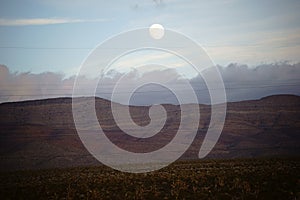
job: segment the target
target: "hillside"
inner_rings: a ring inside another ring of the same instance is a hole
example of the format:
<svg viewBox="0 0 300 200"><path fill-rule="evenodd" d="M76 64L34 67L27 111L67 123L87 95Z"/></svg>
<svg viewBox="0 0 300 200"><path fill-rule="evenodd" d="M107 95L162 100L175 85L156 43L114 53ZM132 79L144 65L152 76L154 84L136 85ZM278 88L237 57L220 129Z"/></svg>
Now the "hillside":
<svg viewBox="0 0 300 200"><path fill-rule="evenodd" d="M0 170L32 169L41 168L64 167L94 165L101 164L89 154L80 141L75 128L72 115L72 98L66 98L50 99L0 104L0 145L1 163ZM224 128L221 136L213 151L209 154L207 158L237 158L271 156L299 156L300 138L300 97L291 95L277 95L267 97L257 100L228 103L227 115ZM110 101L96 98L96 107L98 119L106 134L114 143L123 148L135 152L148 152L160 148L172 140L179 124L180 114L180 107L176 105L163 105L167 109L168 117L167 122L160 133L148 139L137 139L123 133L114 122L110 109ZM210 107L206 105L199 105L201 116L198 133L193 143L187 152L180 159L197 159L197 155L208 126L210 117ZM130 106L132 119L138 124L143 125L149 122L148 107L138 107Z"/></svg>

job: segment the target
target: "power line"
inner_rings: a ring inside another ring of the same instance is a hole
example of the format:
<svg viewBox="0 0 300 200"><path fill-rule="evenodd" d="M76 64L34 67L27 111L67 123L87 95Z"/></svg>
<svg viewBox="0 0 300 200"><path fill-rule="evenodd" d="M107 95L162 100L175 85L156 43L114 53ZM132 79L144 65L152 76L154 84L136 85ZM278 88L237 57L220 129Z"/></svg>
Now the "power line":
<svg viewBox="0 0 300 200"><path fill-rule="evenodd" d="M91 50L94 48L82 47L34 47L18 46L0 46L0 49L15 49L32 50L75 50L73 49L78 50Z"/></svg>
<svg viewBox="0 0 300 200"><path fill-rule="evenodd" d="M97 50L101 49L105 50L118 49L128 49L132 47L107 47L103 48L98 46L98 47L95 48L91 47L43 47L25 46L0 46L0 49L14 49L31 50L91 50L95 49ZM166 48L189 48L191 47L179 46L170 46ZM144 47L147 48L152 48L150 47ZM153 48L155 48L154 46Z"/></svg>
<svg viewBox="0 0 300 200"><path fill-rule="evenodd" d="M69 47L55 46L50 47L42 46L0 46L0 49L32 49L43 50L41 49L50 50L55 50L64 49L68 50L71 49L80 49L89 50L96 49L100 49L103 47L97 46L96 48L94 47ZM203 44L201 45L205 48L218 47L226 47L230 46L241 47L254 47L265 46L262 44L222 44L216 45L218 44L212 45L207 44ZM127 49L130 47L106 47L102 49ZM169 46L165 48L191 48L188 46Z"/></svg>

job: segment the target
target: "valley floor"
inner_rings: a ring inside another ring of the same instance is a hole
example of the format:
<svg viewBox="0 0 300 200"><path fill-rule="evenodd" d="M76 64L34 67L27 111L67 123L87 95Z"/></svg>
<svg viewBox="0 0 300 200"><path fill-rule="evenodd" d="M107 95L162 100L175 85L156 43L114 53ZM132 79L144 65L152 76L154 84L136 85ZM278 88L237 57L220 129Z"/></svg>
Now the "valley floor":
<svg viewBox="0 0 300 200"><path fill-rule="evenodd" d="M267 159L251 159L217 160L181 161L173 164L168 167L158 171L144 174L132 174L119 172L104 166L94 167L82 167L63 169L53 169L29 171L5 172L0 173L0 198L3 199L300 199L300 158L289 158L281 159L269 158Z"/></svg>

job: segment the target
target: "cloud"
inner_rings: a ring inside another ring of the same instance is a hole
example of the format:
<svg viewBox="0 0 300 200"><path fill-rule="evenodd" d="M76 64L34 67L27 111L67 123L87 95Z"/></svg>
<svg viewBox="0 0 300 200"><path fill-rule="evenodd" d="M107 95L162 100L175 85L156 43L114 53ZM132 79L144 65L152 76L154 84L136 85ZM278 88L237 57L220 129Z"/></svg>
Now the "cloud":
<svg viewBox="0 0 300 200"><path fill-rule="evenodd" d="M300 75L300 63L294 64L290 64L286 62L279 63L267 64L262 64L255 67L249 67L248 65L234 64L230 64L226 67L218 66L226 89L227 101L231 102L252 99L258 99L266 96L278 94L289 94L300 95L300 83L299 79ZM201 78L199 76L191 80L191 82L196 90L204 88L198 83L201 83ZM197 96L201 97L200 92Z"/></svg>
<svg viewBox="0 0 300 200"><path fill-rule="evenodd" d="M247 63L251 65L257 65L258 61L261 62L267 62L267 63L285 60L296 62L299 62L300 40L299 33L300 29L293 29L293 30L256 32L249 32L248 34L240 35L235 35L235 37L226 37L227 43L223 44L209 45L204 45L205 48L209 55L213 58L215 62L220 63L228 63L229 60L241 63Z"/></svg>
<svg viewBox="0 0 300 200"><path fill-rule="evenodd" d="M22 19L6 19L0 18L0 26L21 26L40 25L46 25L61 24L74 23L93 22L101 22L108 21L108 19L94 19L90 20L78 19L57 18L40 18Z"/></svg>
<svg viewBox="0 0 300 200"><path fill-rule="evenodd" d="M231 64L227 66L218 66L224 82L228 101L238 101L252 99L258 99L265 96L277 94L291 94L300 95L300 63L293 64L282 62L284 63L264 64L254 67L238 64ZM38 74L10 72L7 66L0 65L0 102L19 101L33 99L41 99L59 97L72 97L73 85L75 80L75 76L67 78L62 74L47 72ZM210 104L210 97L204 81L201 76L197 76L191 79L185 79L184 81L175 69L170 68L163 70L144 71L143 75L137 70L133 70L125 74L112 70L99 82L95 95L107 99L112 99L112 92L116 82L122 78L123 83L120 86L120 92L114 97L114 101L121 103L126 103L126 97L130 92L130 88L140 86L142 80L149 81L156 80L174 86L175 90L174 93L179 92L186 92L186 87L182 84L187 80L191 84L198 98L199 103ZM163 103L170 103L177 104L178 102L172 92L161 86L152 84L138 88L130 100L130 104L139 105L145 105ZM86 96L86 91L89 91L92 86L98 83L97 79L93 79L85 77L76 77L82 82L81 86L82 96ZM195 103L186 98L185 103Z"/></svg>
<svg viewBox="0 0 300 200"><path fill-rule="evenodd" d="M294 62L299 62L300 42L299 26L300 16L297 7L294 3L285 3L277 1L276 3L264 2L264 4L256 3L249 3L242 1L231 0L219 1L193 1L195 2L171 0L171 2L166 1L166 12L159 12L153 17L138 17L131 19L129 26L131 28L159 22L167 28L179 31L185 34L205 47L213 60L218 64L226 65L232 62L246 63L252 65L256 65L262 62L267 62L269 63L286 60Z"/></svg>

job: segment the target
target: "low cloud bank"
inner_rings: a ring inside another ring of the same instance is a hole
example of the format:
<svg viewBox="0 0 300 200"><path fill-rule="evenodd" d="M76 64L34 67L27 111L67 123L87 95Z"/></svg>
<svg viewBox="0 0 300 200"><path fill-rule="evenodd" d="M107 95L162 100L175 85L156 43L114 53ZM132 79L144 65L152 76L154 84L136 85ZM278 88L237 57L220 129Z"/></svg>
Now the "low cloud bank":
<svg viewBox="0 0 300 200"><path fill-rule="evenodd" d="M277 63L275 64L264 64L253 68L246 65L235 64L231 64L225 67L219 65L218 67L224 82L228 101L238 101L252 99L257 99L265 96L277 94L291 94L300 95L300 63L295 64L283 63ZM168 103L177 104L178 102L175 96L176 92L184 92L185 88L183 84L184 81L174 69L169 69L161 71L152 71L141 74L136 71L132 71L125 75L112 70L110 74L99 82L96 92L96 96L108 99L112 99L112 92L115 84L122 76L125 83L121 87L121 92L114 96L113 100L126 105L126 96L130 95L129 88L139 86L139 79L148 80L158 80L176 86L176 91L171 91L158 85L148 85L138 88L134 94L130 97L130 104L137 105L145 105L163 103ZM47 72L39 74L10 72L7 66L0 65L0 102L7 102L60 97L72 97L73 85L76 78L75 76L67 78L62 74ZM199 103L210 103L210 97L204 81L201 76L197 76L192 79L188 80L197 95ZM97 84L97 80L84 77L76 77L82 84L82 96L92 85ZM191 102L187 99L183 103L196 103Z"/></svg>

